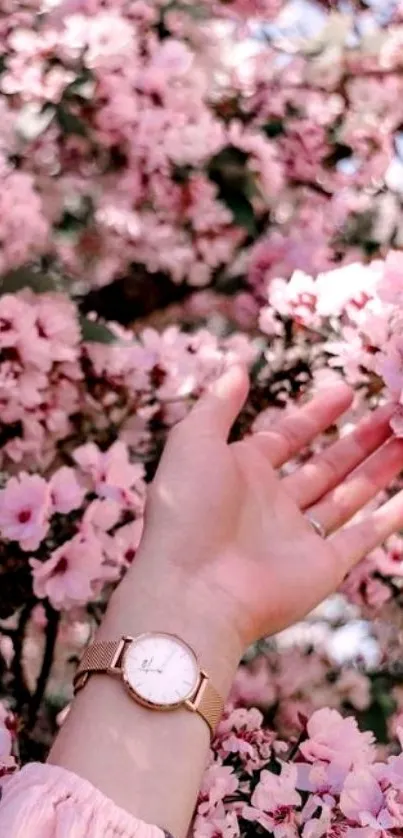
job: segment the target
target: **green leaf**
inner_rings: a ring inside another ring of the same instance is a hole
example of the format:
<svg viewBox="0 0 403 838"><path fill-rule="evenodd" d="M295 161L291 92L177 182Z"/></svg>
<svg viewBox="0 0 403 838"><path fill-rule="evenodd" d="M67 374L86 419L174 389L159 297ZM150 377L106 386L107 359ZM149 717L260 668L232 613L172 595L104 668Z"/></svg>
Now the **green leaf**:
<svg viewBox="0 0 403 838"><path fill-rule="evenodd" d="M245 228L253 236L256 232L256 225L253 206L250 199L256 192L253 176L247 166L249 155L245 152L233 146L227 146L210 160L207 170L208 175L218 188L218 197L230 210L233 215L235 223Z"/></svg>
<svg viewBox="0 0 403 838"><path fill-rule="evenodd" d="M64 103L69 100L77 100L87 101L93 85L95 84L93 74L85 67L78 76L68 85L66 87L63 92L63 101Z"/></svg>
<svg viewBox="0 0 403 838"><path fill-rule="evenodd" d="M332 151L323 161L324 165L330 168L334 168L340 161L348 159L352 157L353 151L351 147L343 143L336 143Z"/></svg>
<svg viewBox="0 0 403 838"><path fill-rule="evenodd" d="M176 6L181 12L185 13L195 20L207 20L209 16L208 8L203 7L203 4L199 4L177 3Z"/></svg>
<svg viewBox="0 0 403 838"><path fill-rule="evenodd" d="M248 198L241 194L237 194L227 198L219 196L225 202L232 213L235 223L240 226L245 228L251 235L254 235L256 231L256 225L253 207Z"/></svg>
<svg viewBox="0 0 403 838"><path fill-rule="evenodd" d="M375 674L371 681L371 704L367 709L357 714L359 723L360 729L365 730L369 730L373 732L377 741L381 743L386 743L389 741L388 722L389 717L396 709L396 701L392 696L390 690L391 686L387 679L381 675Z"/></svg>
<svg viewBox="0 0 403 838"><path fill-rule="evenodd" d="M262 197L262 194L259 188L258 188L255 176L251 172L245 182L244 191L245 196L250 199L257 197Z"/></svg>
<svg viewBox="0 0 403 838"><path fill-rule="evenodd" d="M70 202L70 205L65 208L61 217L55 228L62 233L73 234L82 230L90 225L94 215L94 206L91 196L82 196L75 202Z"/></svg>
<svg viewBox="0 0 403 838"><path fill-rule="evenodd" d="M256 381L259 377L260 373L267 368L267 360L265 351L262 349L261 353L257 357L252 366L250 371L250 375L251 381Z"/></svg>
<svg viewBox="0 0 403 838"><path fill-rule="evenodd" d="M95 342L105 344L117 343L117 336L104 324L97 321L92 321L82 315L80 322L83 342Z"/></svg>
<svg viewBox="0 0 403 838"><path fill-rule="evenodd" d="M66 135L75 135L83 137L88 137L88 132L87 127L84 122L64 106L59 105L56 110L56 118L59 124L59 125Z"/></svg>
<svg viewBox="0 0 403 838"><path fill-rule="evenodd" d="M224 180L238 183L245 178L246 170L246 165L250 156L246 152L231 145L229 145L212 157L208 166L208 172L211 179L217 178L221 181Z"/></svg>
<svg viewBox="0 0 403 838"><path fill-rule="evenodd" d="M0 280L0 295L16 293L27 287L31 289L36 293L43 293L57 290L56 284L53 278L48 275L39 274L31 268L23 267L6 273Z"/></svg>
<svg viewBox="0 0 403 838"><path fill-rule="evenodd" d="M280 135L284 134L284 125L282 120L278 119L273 119L269 121L269 122L262 126L262 130L266 135L270 139L278 137Z"/></svg>
<svg viewBox="0 0 403 838"><path fill-rule="evenodd" d="M209 18L209 10L201 4L190 4L187 2L180 2L180 0L172 0L172 2L167 4L164 8L165 14L173 10L175 11L179 11L188 15L195 20L204 20Z"/></svg>
<svg viewBox="0 0 403 838"><path fill-rule="evenodd" d="M187 165L175 165L173 168L172 178L174 182L182 185L188 182L192 174L193 170L191 166Z"/></svg>

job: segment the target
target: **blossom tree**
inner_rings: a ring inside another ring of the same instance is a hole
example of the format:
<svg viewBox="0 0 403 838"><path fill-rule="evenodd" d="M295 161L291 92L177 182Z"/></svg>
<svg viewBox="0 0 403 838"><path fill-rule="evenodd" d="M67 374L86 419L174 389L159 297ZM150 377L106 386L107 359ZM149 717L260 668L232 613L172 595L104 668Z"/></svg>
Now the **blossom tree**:
<svg viewBox="0 0 403 838"><path fill-rule="evenodd" d="M401 241L401 85L400 43L403 31L395 8L395 24L386 16L344 15L333 7L326 25L289 40L286 27L269 25L289 4L274 0L192 3L66 0L58 4L20 2L1 19L0 106L1 110L0 153L2 240L0 274L30 262L81 290L127 276L134 284L141 271L195 287L228 283L232 277L243 277L249 263L249 280L255 288L263 269L287 277L297 267L312 272L382 252Z"/></svg>
<svg viewBox="0 0 403 838"><path fill-rule="evenodd" d="M0 1L0 460L0 784L26 760L42 758L69 707L74 666L101 618L111 591L134 560L141 535L147 482L153 477L167 434L212 379L237 359L250 369L251 394L232 432L235 439L265 426L320 384L344 378L357 392L352 412L329 436L343 435L354 417L388 399L395 404L391 430L402 437L403 257L401 251L401 75L402 3L391 3L388 12L353 2L347 14L333 2L310 5L320 26L293 32L290 4L274 0L171 2L167 0L66 0L60 3ZM262 641L243 661L213 746L193 826L195 838L266 835L276 838L397 838L403 828L401 638L403 558L399 532L353 570L343 584L341 624L353 614L366 620L377 650L376 661L338 661L312 624L301 629L299 642L286 646L284 637ZM101 285L113 296L122 279L139 304L129 309L133 329L91 311ZM171 305L159 311L158 287ZM151 305L141 305L150 287Z"/></svg>

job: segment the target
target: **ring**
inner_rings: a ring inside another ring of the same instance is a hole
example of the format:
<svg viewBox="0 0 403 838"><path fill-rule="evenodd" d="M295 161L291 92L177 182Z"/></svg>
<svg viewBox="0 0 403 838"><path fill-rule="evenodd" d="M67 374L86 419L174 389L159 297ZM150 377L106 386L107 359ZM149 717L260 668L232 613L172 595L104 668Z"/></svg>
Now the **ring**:
<svg viewBox="0 0 403 838"><path fill-rule="evenodd" d="M326 537L326 532L324 526L312 516L308 515L305 516L308 522L312 527L318 536L325 540Z"/></svg>

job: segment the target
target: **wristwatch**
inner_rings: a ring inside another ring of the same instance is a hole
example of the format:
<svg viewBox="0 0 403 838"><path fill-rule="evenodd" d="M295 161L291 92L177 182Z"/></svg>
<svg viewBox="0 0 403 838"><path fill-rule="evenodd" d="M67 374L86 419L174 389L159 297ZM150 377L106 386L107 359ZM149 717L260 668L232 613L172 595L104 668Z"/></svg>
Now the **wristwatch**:
<svg viewBox="0 0 403 838"><path fill-rule="evenodd" d="M80 662L74 678L74 692L80 691L92 674L103 673L120 677L132 698L145 707L156 710L170 710L184 706L190 710L197 713L208 723L212 737L223 712L224 702L212 683L207 673L200 669L196 655L188 644L175 635L163 632L149 632L135 637L123 636L119 640L94 643L87 648Z"/></svg>

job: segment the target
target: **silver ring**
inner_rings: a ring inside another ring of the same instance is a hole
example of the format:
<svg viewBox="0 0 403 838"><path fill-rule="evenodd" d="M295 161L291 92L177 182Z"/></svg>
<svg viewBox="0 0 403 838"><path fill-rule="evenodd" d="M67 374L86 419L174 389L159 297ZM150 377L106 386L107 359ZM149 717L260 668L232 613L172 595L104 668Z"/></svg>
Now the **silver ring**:
<svg viewBox="0 0 403 838"><path fill-rule="evenodd" d="M314 530L318 536L325 540L326 537L326 532L324 526L317 520L313 516L306 514L306 518L308 522Z"/></svg>

